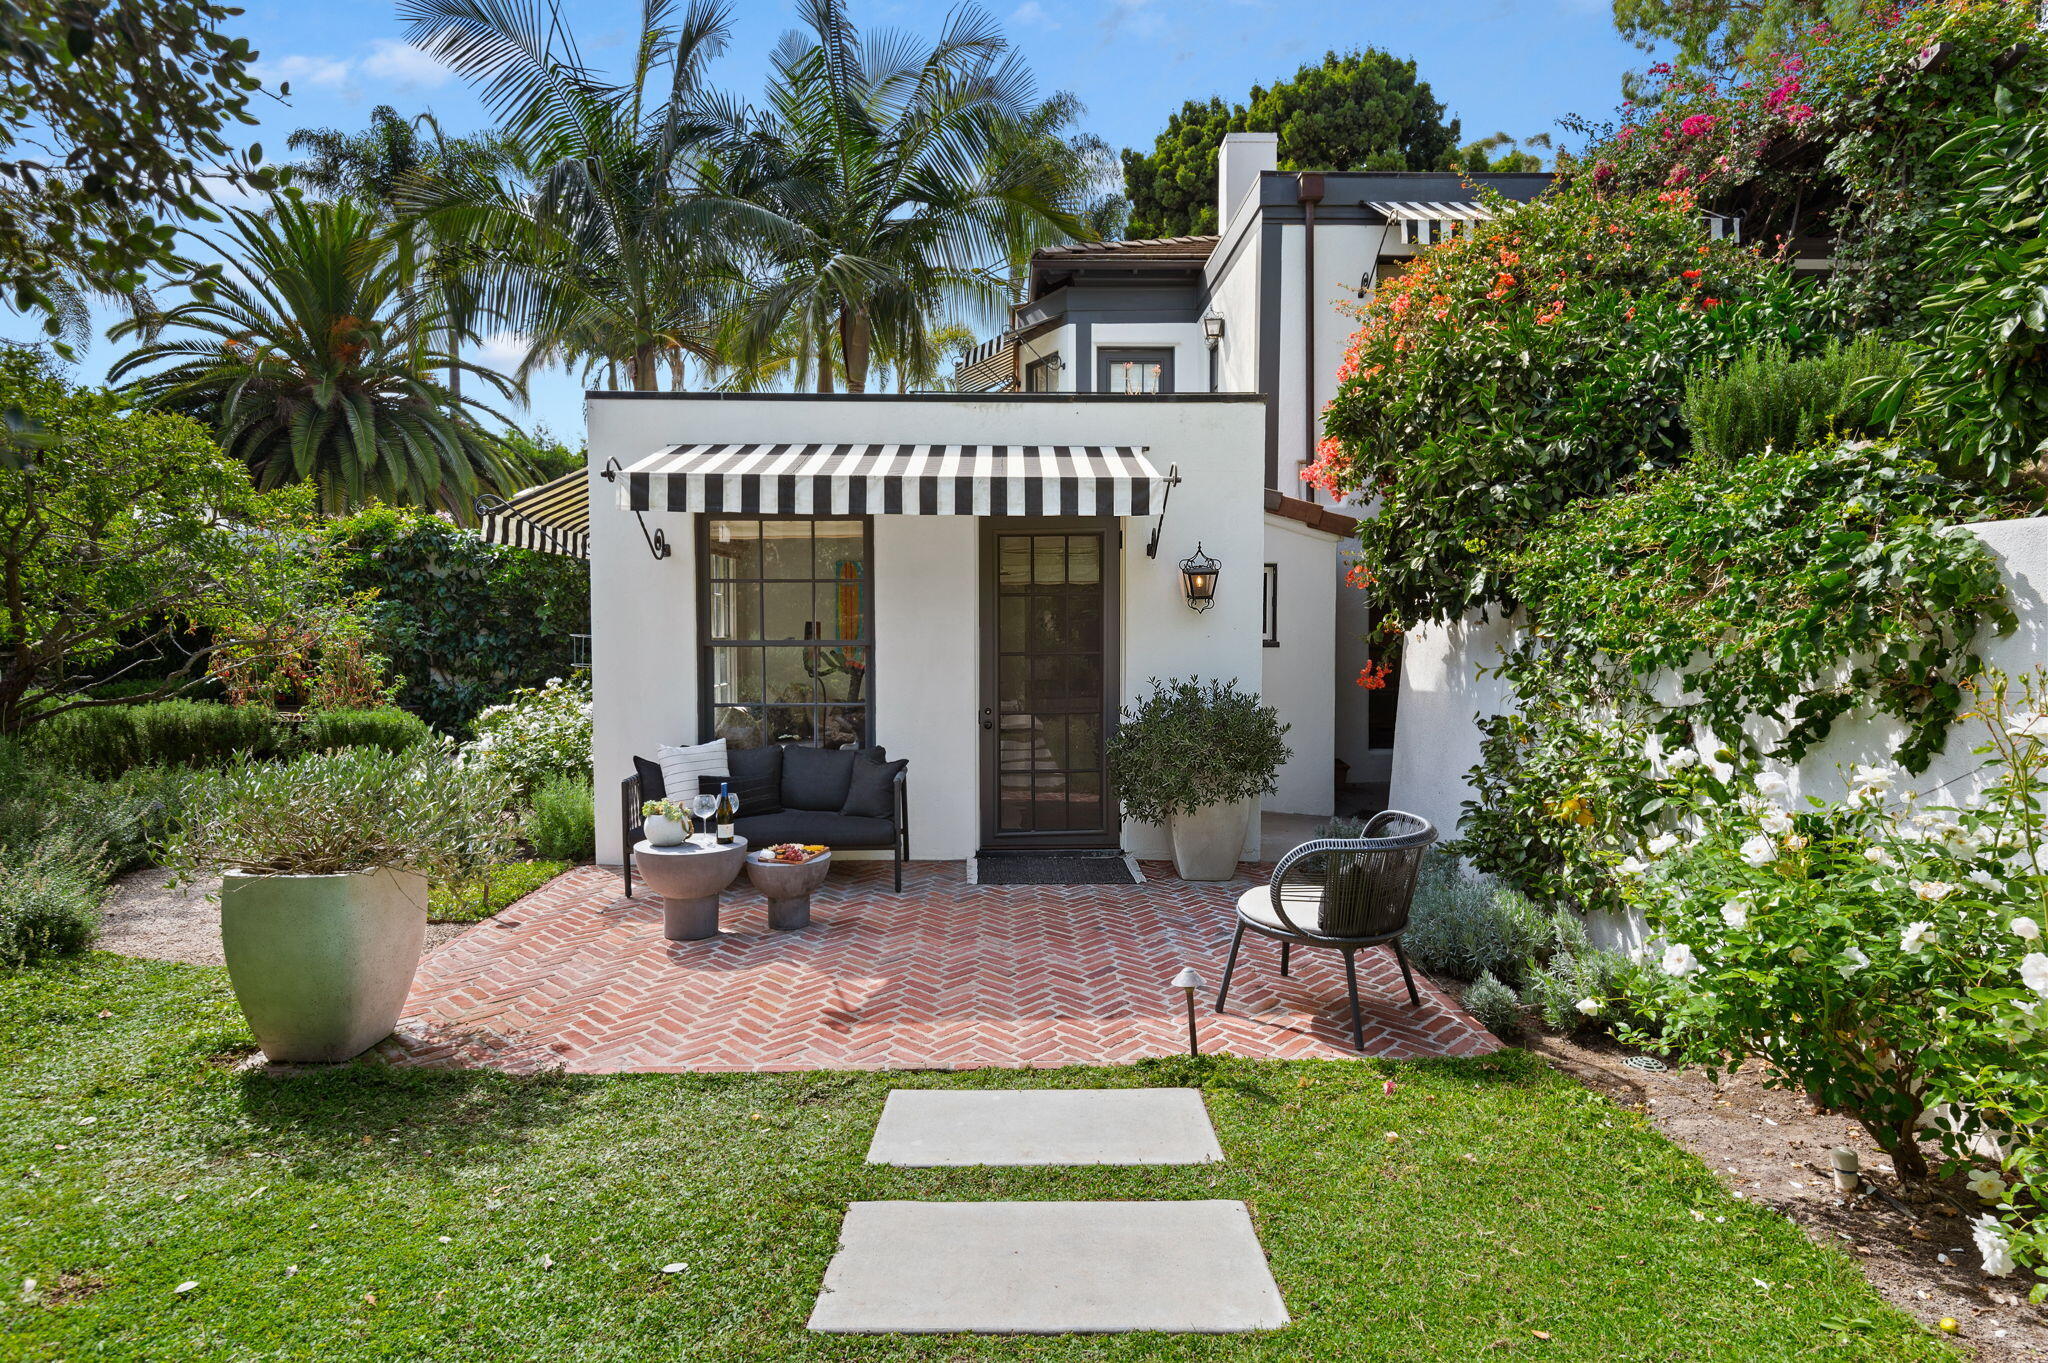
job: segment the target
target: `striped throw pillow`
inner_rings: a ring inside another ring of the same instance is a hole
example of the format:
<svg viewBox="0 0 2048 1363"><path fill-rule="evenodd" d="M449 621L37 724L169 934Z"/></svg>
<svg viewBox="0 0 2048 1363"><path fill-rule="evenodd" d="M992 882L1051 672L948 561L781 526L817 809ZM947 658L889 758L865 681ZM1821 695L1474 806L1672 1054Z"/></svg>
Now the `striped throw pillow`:
<svg viewBox="0 0 2048 1363"><path fill-rule="evenodd" d="M726 739L721 738L707 743L680 747L663 744L656 748L656 759L663 772L664 785L672 799L686 802L699 791L699 777L725 778L729 774Z"/></svg>

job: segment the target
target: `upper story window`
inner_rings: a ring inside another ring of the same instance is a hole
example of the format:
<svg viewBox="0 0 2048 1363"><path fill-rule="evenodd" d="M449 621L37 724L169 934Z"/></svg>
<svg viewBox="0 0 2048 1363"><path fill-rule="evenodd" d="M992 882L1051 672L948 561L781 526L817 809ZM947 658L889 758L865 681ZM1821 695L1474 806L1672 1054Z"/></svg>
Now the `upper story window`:
<svg viewBox="0 0 2048 1363"><path fill-rule="evenodd" d="M869 683L873 643L869 610L869 521L785 517L707 517L699 524L704 591L699 634L704 656L702 687L707 732L741 748L774 742L863 747L871 744Z"/></svg>
<svg viewBox="0 0 2048 1363"><path fill-rule="evenodd" d="M1030 361L1025 367L1024 386L1025 392L1040 393L1058 392L1058 378L1061 365L1061 358L1055 354Z"/></svg>
<svg viewBox="0 0 2048 1363"><path fill-rule="evenodd" d="M1173 351L1169 349L1097 348L1097 385L1099 391L1127 395L1153 395L1174 393Z"/></svg>

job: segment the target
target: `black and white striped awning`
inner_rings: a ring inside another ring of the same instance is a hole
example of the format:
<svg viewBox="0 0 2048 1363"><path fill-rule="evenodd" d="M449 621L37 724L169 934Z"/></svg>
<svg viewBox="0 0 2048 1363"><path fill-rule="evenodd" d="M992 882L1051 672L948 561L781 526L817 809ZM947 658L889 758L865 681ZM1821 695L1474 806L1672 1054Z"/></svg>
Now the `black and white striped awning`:
<svg viewBox="0 0 2048 1363"><path fill-rule="evenodd" d="M1379 212L1387 223L1401 226L1406 244L1433 244L1447 239L1463 225L1491 220L1493 215L1484 205L1474 202L1372 202L1365 206Z"/></svg>
<svg viewBox="0 0 2048 1363"><path fill-rule="evenodd" d="M867 444L702 444L673 446L625 468L619 503L630 510L815 515L905 514L912 515L1143 516L1159 511L1169 480L1153 467L1140 446Z"/></svg>
<svg viewBox="0 0 2048 1363"><path fill-rule="evenodd" d="M485 499L479 502L479 535L488 542L578 558L588 559L589 502L587 473L579 470L547 483L519 491L507 500Z"/></svg>

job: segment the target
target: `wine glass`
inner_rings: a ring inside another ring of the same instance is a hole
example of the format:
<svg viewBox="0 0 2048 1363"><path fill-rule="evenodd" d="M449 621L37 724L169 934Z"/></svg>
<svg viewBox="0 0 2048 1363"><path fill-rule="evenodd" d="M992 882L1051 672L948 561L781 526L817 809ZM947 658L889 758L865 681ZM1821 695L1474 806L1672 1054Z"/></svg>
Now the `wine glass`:
<svg viewBox="0 0 2048 1363"><path fill-rule="evenodd" d="M710 841L708 825L718 806L718 797L701 791L694 798L690 807L696 819L707 827L692 838L701 845Z"/></svg>

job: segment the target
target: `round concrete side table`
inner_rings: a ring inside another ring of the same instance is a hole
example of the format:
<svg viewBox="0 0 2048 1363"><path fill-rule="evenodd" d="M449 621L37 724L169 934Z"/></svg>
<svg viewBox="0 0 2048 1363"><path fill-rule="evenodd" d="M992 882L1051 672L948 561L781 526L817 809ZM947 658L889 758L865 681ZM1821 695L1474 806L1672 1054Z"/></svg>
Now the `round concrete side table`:
<svg viewBox="0 0 2048 1363"><path fill-rule="evenodd" d="M731 845L686 843L673 846L656 846L642 840L633 849L636 868L648 887L664 900L664 937L675 942L715 937L719 930L719 894L736 880L748 847L746 839L738 836Z"/></svg>
<svg viewBox="0 0 2048 1363"><path fill-rule="evenodd" d="M794 930L810 926L810 896L825 880L829 872L831 857L828 850L802 863L785 863L766 860L766 852L745 858L746 873L752 886L764 894L768 902L768 923L772 930Z"/></svg>

